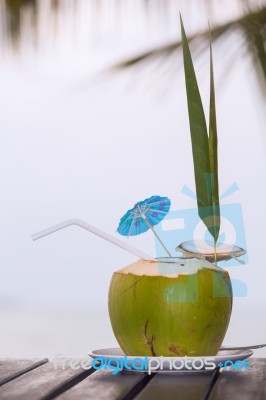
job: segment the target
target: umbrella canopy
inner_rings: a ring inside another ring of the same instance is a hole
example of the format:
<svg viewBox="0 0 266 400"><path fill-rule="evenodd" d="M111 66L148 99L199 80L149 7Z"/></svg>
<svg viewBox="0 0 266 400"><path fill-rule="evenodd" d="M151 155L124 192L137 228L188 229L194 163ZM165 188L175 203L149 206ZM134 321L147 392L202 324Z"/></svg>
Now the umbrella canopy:
<svg viewBox="0 0 266 400"><path fill-rule="evenodd" d="M170 209L171 203L170 198L157 196L153 196L145 200L136 203L134 207L128 211L121 219L117 230L121 235L129 237L130 236L135 236L145 232L151 229L166 251L170 257L171 255L152 227L162 221Z"/></svg>
<svg viewBox="0 0 266 400"><path fill-rule="evenodd" d="M117 230L121 235L126 236L133 236L138 235L147 231L151 228L149 226L145 221L146 218L152 226L158 224L166 215L169 212L171 204L170 200L167 197L153 196L148 199L136 203L134 207L127 212L121 219Z"/></svg>

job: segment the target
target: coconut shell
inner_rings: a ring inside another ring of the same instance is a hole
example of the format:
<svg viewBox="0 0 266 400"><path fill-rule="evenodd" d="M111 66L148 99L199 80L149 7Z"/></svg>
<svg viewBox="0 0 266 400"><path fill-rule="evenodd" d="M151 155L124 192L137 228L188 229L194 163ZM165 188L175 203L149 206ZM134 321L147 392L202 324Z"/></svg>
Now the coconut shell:
<svg viewBox="0 0 266 400"><path fill-rule="evenodd" d="M140 260L129 266L114 273L109 287L109 313L112 326L115 336L121 348L126 355L137 356L216 356L223 341L230 319L232 307L232 290L230 278L227 272L205 260L192 259L184 260L165 262Z"/></svg>

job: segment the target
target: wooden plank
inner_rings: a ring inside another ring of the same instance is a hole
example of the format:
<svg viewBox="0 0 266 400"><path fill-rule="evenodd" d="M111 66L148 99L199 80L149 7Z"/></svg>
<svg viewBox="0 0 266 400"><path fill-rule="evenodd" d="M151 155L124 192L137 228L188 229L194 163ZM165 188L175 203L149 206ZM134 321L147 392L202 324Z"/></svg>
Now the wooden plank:
<svg viewBox="0 0 266 400"><path fill-rule="evenodd" d="M105 370L100 370L91 375L76 386L59 396L56 400L90 399L105 400L128 399L128 393L134 390L134 389L139 390L145 385L147 381L151 379L150 377L147 378L147 374L132 372L126 372L122 371L116 375L112 375L110 370L104 371Z"/></svg>
<svg viewBox="0 0 266 400"><path fill-rule="evenodd" d="M88 369L84 369L79 365L77 369L70 368L70 364L60 365L55 368L54 362L49 362L19 377L12 381L7 383L0 387L0 400L41 400L49 400L53 399L64 391L70 388L78 383L95 371L92 368Z"/></svg>
<svg viewBox="0 0 266 400"><path fill-rule="evenodd" d="M34 359L26 359L22 360L10 359L1 359L0 362L0 386L32 370L42 365L47 362L48 362L48 359L40 359L42 360Z"/></svg>
<svg viewBox="0 0 266 400"><path fill-rule="evenodd" d="M219 371L215 370L213 371L191 372L163 372L157 373L154 377L135 399L138 400L150 400L148 399L157 400L171 400L175 399L190 400L201 400L206 398Z"/></svg>
<svg viewBox="0 0 266 400"><path fill-rule="evenodd" d="M219 376L211 392L209 399L212 400L221 400L219 399L228 400L266 400L266 359L256 359L251 358L246 361L250 361L250 370L242 371L222 371Z"/></svg>

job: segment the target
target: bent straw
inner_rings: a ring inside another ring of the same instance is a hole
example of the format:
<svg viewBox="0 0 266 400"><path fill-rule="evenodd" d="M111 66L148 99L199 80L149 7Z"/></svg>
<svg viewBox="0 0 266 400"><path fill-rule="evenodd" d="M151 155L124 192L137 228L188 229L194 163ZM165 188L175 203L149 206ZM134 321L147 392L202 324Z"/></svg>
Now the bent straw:
<svg viewBox="0 0 266 400"><path fill-rule="evenodd" d="M58 224L37 233L32 235L31 237L33 241L37 240L45 236L49 235L67 227L74 225L76 225L87 230L92 233L129 252L140 258L147 260L153 260L155 258L139 250L132 246L127 244L120 240L89 224L82 220L78 219L70 219Z"/></svg>

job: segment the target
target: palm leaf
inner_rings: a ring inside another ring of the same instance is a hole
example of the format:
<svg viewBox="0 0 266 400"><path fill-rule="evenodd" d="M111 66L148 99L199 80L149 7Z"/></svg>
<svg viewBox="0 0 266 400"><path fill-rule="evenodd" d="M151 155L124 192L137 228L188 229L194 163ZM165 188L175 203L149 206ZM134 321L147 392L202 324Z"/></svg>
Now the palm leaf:
<svg viewBox="0 0 266 400"><path fill-rule="evenodd" d="M266 5L250 8L237 18L227 21L223 24L212 27L211 34L213 43L226 38L231 39L233 34L238 33L238 41L234 38L235 52L239 54L243 51L244 45L247 49L249 54L254 58L255 64L258 68L254 69L257 74L259 87L264 90L264 94L266 98L266 54L265 50L266 46ZM181 50L182 41L178 40L154 48L147 51L141 52L135 56L129 57L127 59L112 66L109 70L116 71L150 63L162 59L162 65L165 65L165 58ZM188 37L188 41L191 49L196 50L201 49L197 52L197 56L209 50L209 29L197 33ZM230 69L235 63L235 56L231 63L229 59ZM264 85L262 88L262 79ZM232 41L229 45L232 46Z"/></svg>
<svg viewBox="0 0 266 400"><path fill-rule="evenodd" d="M219 195L218 170L218 144L217 129L216 114L215 93L214 76L213 59L212 44L210 35L210 104L209 127L209 150L210 162L211 180L212 196L213 218L213 236L216 244L219 234L220 226L220 218Z"/></svg>
<svg viewBox="0 0 266 400"><path fill-rule="evenodd" d="M210 135L208 135L207 125L194 67L188 42L181 15L180 17L181 23L182 42L187 98L191 137L193 158L196 189L197 196L198 212L200 217L213 237L216 244L219 233L220 226L219 207L218 176L217 165L218 167L217 156L217 135L216 122L215 99L212 54L211 50L211 84L210 107Z"/></svg>

